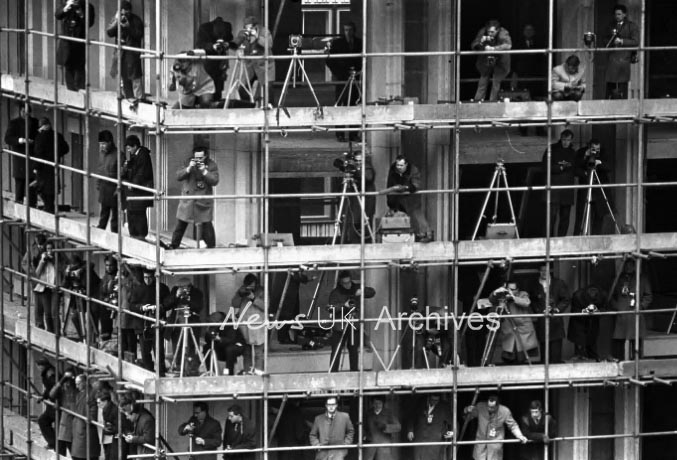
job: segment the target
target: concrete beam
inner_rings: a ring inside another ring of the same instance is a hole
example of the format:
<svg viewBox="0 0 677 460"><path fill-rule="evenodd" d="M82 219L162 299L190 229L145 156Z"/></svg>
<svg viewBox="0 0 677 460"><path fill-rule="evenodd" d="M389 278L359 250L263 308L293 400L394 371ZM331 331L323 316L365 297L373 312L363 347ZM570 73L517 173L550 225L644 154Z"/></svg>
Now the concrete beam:
<svg viewBox="0 0 677 460"><path fill-rule="evenodd" d="M340 373L307 373L301 378L293 374L274 374L267 376L235 376L202 378L167 378L146 381L145 393L157 393L164 396L185 397L196 395L209 396L236 394L240 395L262 393L267 384L268 391L272 393L292 393L342 391L355 391L360 388L358 374L354 372ZM449 369L431 369L424 371L414 369L376 372L363 372L362 389L375 391L405 388L448 388L452 386L453 371ZM542 364L533 366L519 366L462 368L458 370L458 387L467 387L524 384L543 384L546 370ZM550 383L561 383L615 379L620 375L620 366L614 363L570 363L550 366Z"/></svg>
<svg viewBox="0 0 677 460"><path fill-rule="evenodd" d="M166 130L205 129L226 129L237 128L262 130L266 120L271 130L320 127L357 126L362 124L361 107L330 107L323 107L323 113L319 114L314 107L288 108L290 118L283 111L252 109L215 109L185 110L161 109L160 119ZM507 103L418 104L366 106L365 121L368 127L390 127L397 125L416 127L417 123L425 125L454 124L458 116L462 125L496 122L504 123L543 122L547 119L547 104L543 102L511 102ZM659 117L658 121L669 121L677 117L677 107L671 99L646 99L641 111L637 100L589 100L577 102L553 102L552 107L552 120L558 122L603 119L634 119L640 116ZM156 120L156 108L151 104L139 104L138 110L130 111L127 103L122 103L122 118L125 123L153 126ZM112 118L117 116L117 93L110 91L91 90L91 109ZM55 102L53 80L31 77L29 96L43 102ZM0 79L0 87L5 96L25 96L24 77L4 73ZM60 85L58 89L58 101L67 106L84 109L84 93L70 91Z"/></svg>
<svg viewBox="0 0 677 460"><path fill-rule="evenodd" d="M43 437L37 422L29 421L24 417L4 407L4 433L6 446L25 455L28 455L28 441L27 433L29 429L31 434L30 460L68 460L69 457L61 456L55 453L54 450L48 450L46 442Z"/></svg>

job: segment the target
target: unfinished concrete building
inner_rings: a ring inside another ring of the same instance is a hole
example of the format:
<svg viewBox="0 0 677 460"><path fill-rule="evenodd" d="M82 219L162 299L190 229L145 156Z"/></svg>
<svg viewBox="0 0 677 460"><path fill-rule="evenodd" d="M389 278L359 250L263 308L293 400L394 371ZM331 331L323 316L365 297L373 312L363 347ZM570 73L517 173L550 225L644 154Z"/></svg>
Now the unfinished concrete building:
<svg viewBox="0 0 677 460"><path fill-rule="evenodd" d="M345 444L349 458L370 458L372 402L380 396L398 423L389 424L383 444L391 458L471 458L474 446L501 446L505 459L520 458L528 447L538 458L613 459L673 459L677 438L674 383L677 379L674 278L677 220L671 207L677 176L675 141L677 43L672 28L675 7L670 0L627 0L621 10L609 0L491 0L482 3L458 0L131 0L131 12L142 20L143 34L134 41L115 40L128 26L114 19L124 1L3 0L0 5L0 129L5 137L0 175L2 227L0 422L3 456L48 459L57 455L38 429L35 417L54 406L57 426L68 416L90 433L104 429L103 419L43 398L38 361L48 359L60 381L69 366L110 384L115 402L130 395L154 417L153 442L129 458L209 456L243 453L224 442L210 450L193 446L193 436L176 436L180 425L190 419L195 402L207 402L210 414L224 427L230 408L237 404L255 429L251 459L314 458L329 447L311 445L307 433L329 396L339 396L340 411L349 413L355 432ZM204 294L203 307L191 320L154 308L148 313L129 313L123 287L104 298L94 280L104 274L106 257L135 273L138 267L153 270L155 306L164 303L161 282L172 288L188 281ZM495 393L521 424L535 399L558 424L544 429L549 442L479 434L464 410ZM193 191L191 199L211 202L216 247L210 247L207 226L192 221L178 247L171 239L186 192L176 174L194 154L205 149L220 173L212 194ZM390 215L395 192L388 180L401 156L421 173L417 188L405 190L420 200L417 216ZM144 186L121 173L130 134L150 150L153 180ZM260 315L245 325L230 301L251 272L261 279ZM183 66L221 71L222 96L205 100L178 75ZM230 373L212 345L220 330L239 328L260 333L245 337ZM553 97L559 82L555 68L576 55L578 67L564 77L585 76L581 99ZM349 270L355 283L375 289L353 292L351 314L329 300L341 270ZM54 282L42 283L30 263L42 250L35 245L39 233L55 248ZM50 156L37 155L30 122L17 121L20 113L49 121L54 130ZM99 223L101 186L112 185L120 232ZM104 129L112 133L120 167L107 176L98 146ZM510 309L496 289L513 281L530 297L529 309ZM434 425L425 401L438 394L446 410L442 433L431 436L424 424ZM130 334L153 350L123 349L124 314L146 324ZM200 27L220 17L223 42L200 45ZM76 289L60 276L76 261L90 268ZM331 353L338 335L350 334L359 353ZM128 212L144 198L148 235L135 235L138 215ZM561 132L571 133L579 158L562 159ZM53 328L44 326L43 287L52 291ZM511 47L481 40L494 25ZM354 71L341 75L332 69L332 59L349 60ZM481 71L495 86L491 93L477 90ZM140 72L126 74L129 55L136 56ZM7 133L18 126L25 132L14 144ZM85 385L85 399L96 398L100 389ZM58 152L58 133L62 134L70 152ZM339 40L359 47L338 54ZM193 91L202 108L181 97ZM186 353L200 362L187 372ZM81 9L74 22L60 13ZM65 43L71 46L68 60L58 50ZM615 63L626 76L609 76ZM100 316L112 321L107 336ZM242 32L255 18L256 32ZM342 37L350 23L356 35ZM565 290L553 294L555 279ZM119 412L118 428L129 414Z"/></svg>

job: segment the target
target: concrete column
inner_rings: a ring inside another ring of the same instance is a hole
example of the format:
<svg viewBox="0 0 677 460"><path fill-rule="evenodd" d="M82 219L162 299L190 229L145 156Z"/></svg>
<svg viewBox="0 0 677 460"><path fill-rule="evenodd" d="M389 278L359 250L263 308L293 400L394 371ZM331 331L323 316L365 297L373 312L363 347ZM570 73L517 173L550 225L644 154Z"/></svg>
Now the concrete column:
<svg viewBox="0 0 677 460"><path fill-rule="evenodd" d="M551 404L559 406L559 410L555 412L557 416L558 428L558 436L586 436L590 433L589 428L590 416L589 391L584 388L572 388L570 389L560 390L558 401L552 401ZM570 458L580 460L585 460L589 458L589 441L585 440L578 440L571 442L561 442L557 444L557 454L556 458Z"/></svg>
<svg viewBox="0 0 677 460"><path fill-rule="evenodd" d="M614 432L630 434L640 430L635 425L635 415L638 408L637 400L638 394L633 386L623 386L615 389L615 423ZM631 437L615 439L614 445L615 459L620 460L638 460L635 454L635 445L638 441Z"/></svg>

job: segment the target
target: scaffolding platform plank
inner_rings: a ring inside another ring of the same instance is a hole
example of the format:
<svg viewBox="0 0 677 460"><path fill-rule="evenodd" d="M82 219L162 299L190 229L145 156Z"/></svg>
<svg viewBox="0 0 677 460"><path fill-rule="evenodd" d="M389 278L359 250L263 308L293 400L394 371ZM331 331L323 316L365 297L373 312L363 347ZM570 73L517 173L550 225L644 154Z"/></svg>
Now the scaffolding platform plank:
<svg viewBox="0 0 677 460"><path fill-rule="evenodd" d="M298 375L288 374L274 374L263 376L256 375L202 378L165 378L146 381L145 393L153 393L157 391L159 395L168 397L209 396L260 394L266 389L271 393L323 393L335 391L353 392L360 388L359 374L355 372L343 372L339 373L306 373L301 380ZM389 391L395 389L413 389L450 388L453 383L453 371L449 369L415 369L363 373L362 388L367 391ZM458 370L457 386L467 388L503 385L538 384L542 385L545 379L545 365L486 367L463 367ZM554 383L564 383L613 380L624 376L623 370L626 363L568 363L549 365L549 382ZM677 359L667 367L677 370Z"/></svg>
<svg viewBox="0 0 677 460"><path fill-rule="evenodd" d="M525 238L519 239L460 241L456 245L452 242L367 244L364 248L364 260L367 265L377 264L418 262L445 263L452 262L457 254L459 261L541 258L546 255L546 238ZM228 248L188 249L169 251L160 248L160 259L163 267L168 270L204 269L258 267L264 265L264 248L258 247ZM272 267L295 267L306 264L360 264L361 249L359 245L342 245L339 252L332 246L307 245L309 246L272 247L268 249L268 264ZM599 256L634 252L637 248L637 234L622 235L604 235L550 238L550 257L595 255ZM80 243L87 243L86 234L90 232L90 243L103 249L117 251L117 235L97 228L88 228L86 222L62 217L59 221L60 234ZM154 244L123 236L122 254L154 267L156 258L156 248ZM677 245L677 233L651 233L639 235L639 248L643 250L672 251ZM31 208L31 225L54 232L54 215ZM6 199L4 205L5 217L21 220L26 217L26 207Z"/></svg>
<svg viewBox="0 0 677 460"><path fill-rule="evenodd" d="M260 131L267 122L271 131L299 128L309 129L342 126L356 127L362 125L361 107L322 107L322 114L314 107L289 107L289 117L283 111L254 109L167 109L163 105L160 109L160 120L169 134L172 130L199 129L252 129ZM463 125L472 125L478 123L497 123L544 122L548 117L548 103L541 101L526 102L413 104L367 105L364 122L370 127L384 127L411 128L454 124L457 119ZM652 116L655 121L673 121L677 115L677 101L673 99L646 99L641 110L637 100L585 100L577 102L552 102L550 116L555 122L592 119L633 119ZM64 85L57 85L57 95L53 80L30 76L29 97L44 103L53 103L58 96L58 103L83 110L85 106L85 93L67 90ZM158 113L153 104L141 103L132 111L126 101L121 103L123 122L151 127L155 124ZM90 94L91 109L97 114L110 118L117 118L118 99L116 92L91 89ZM25 76L4 74L0 77L0 88L6 97L25 97Z"/></svg>
<svg viewBox="0 0 677 460"><path fill-rule="evenodd" d="M116 373L118 369L118 359L115 357L95 348L90 348L88 356L86 345L61 337L59 341L59 354L84 366L88 365L104 371L109 368ZM123 380L141 388L147 380L155 377L154 373L126 361L122 361L122 376L118 376ZM56 353L56 338L54 334L32 326L30 336L32 347ZM7 331L17 339L27 343L28 337L28 329L26 320L20 320L16 322L14 331Z"/></svg>
<svg viewBox="0 0 677 460"><path fill-rule="evenodd" d="M28 440L27 433L30 429L31 439L31 453L30 460L68 460L68 457L58 455L52 450L47 449L47 444L42 435L37 422L29 421L23 416L4 407L4 433L6 446L27 456L28 454Z"/></svg>

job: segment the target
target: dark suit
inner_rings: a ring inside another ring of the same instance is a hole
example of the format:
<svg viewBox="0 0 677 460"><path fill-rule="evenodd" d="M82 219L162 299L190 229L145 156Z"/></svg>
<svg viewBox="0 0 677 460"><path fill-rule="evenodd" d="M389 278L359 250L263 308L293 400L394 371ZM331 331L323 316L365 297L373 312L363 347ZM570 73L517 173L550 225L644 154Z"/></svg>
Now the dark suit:
<svg viewBox="0 0 677 460"><path fill-rule="evenodd" d="M122 50L121 55L121 80L123 87L124 96L127 98L143 98L143 88L141 80L143 75L141 57L139 52ZM128 27L120 27L122 39L121 43L125 46L140 48L143 47L144 29L144 24L140 17L130 12L127 17L128 23ZM118 31L118 25L117 21L113 21L106 30L109 37L117 37ZM111 71L111 75L117 77L117 53Z"/></svg>
<svg viewBox="0 0 677 460"><path fill-rule="evenodd" d="M550 317L549 324L550 333L549 338L549 357L550 363L558 363L562 361L562 342L565 335L564 319L556 314L562 313L569 309L571 298L569 289L565 282L560 279L551 276L549 290L549 298L552 309L553 316ZM543 286L537 278L533 283L528 291L530 293L531 307L534 313L541 314L545 312L546 308L546 294ZM542 359L545 361L544 357L545 349L546 321L544 317L536 318L536 330L538 339L540 346Z"/></svg>
<svg viewBox="0 0 677 460"><path fill-rule="evenodd" d="M628 97L628 83L630 79L630 71L632 56L637 52L621 50L625 47L635 47L639 45L639 29L637 25L626 18L621 24L613 21L608 25L607 32L606 41L611 48L619 48L619 51L607 53L608 55L607 67L605 77L607 92L607 98L615 99ZM622 44L617 45L613 42L616 37L622 39Z"/></svg>
<svg viewBox="0 0 677 460"><path fill-rule="evenodd" d="M336 81L344 81L349 79L351 67L359 73L362 69L362 59L359 57L338 57L335 55L346 54L358 54L362 52L362 42L359 38L355 37L349 42L344 35L342 37L333 41L331 47L331 54L327 59L326 64ZM348 93L346 90L338 105L354 105L358 98L357 92L353 90L351 96L351 101L348 100ZM343 89L343 85L336 85L336 99L337 101Z"/></svg>
<svg viewBox="0 0 677 460"><path fill-rule="evenodd" d="M192 433L193 438L192 445L192 451L196 452L217 450L222 442L222 431L220 423L213 418L207 415L205 420L200 424L196 417L191 417L188 422L181 424L178 429L178 434L184 436L189 433L184 429L193 422L195 427ZM208 460L217 460L217 454L210 455L201 455L196 457L197 459ZM199 445L195 442L195 438L202 438L204 441L204 445Z"/></svg>
<svg viewBox="0 0 677 460"><path fill-rule="evenodd" d="M162 335L162 329L160 329L160 341L159 350L155 350L155 330L152 325L151 321L144 321L144 329L142 335L141 346L141 350L143 365L148 370L154 370L154 365L151 353L154 349L156 353L156 357L160 362L160 373L164 374L166 370L165 365L164 341ZM129 302L131 311L145 315L152 319L155 319L155 310L144 312L141 307L147 304L156 305L156 290L155 283L148 285L144 283L140 283L132 288L131 294ZM164 283L160 283L160 318L164 320L165 314L164 301L168 298L170 292L168 287Z"/></svg>
<svg viewBox="0 0 677 460"><path fill-rule="evenodd" d="M440 442L444 440L444 434L450 429L453 420L448 401L440 400L431 411L425 398L416 407L414 413L409 416L408 432L414 432L414 442ZM414 447L414 460L441 460L445 458L445 446L436 445L438 446L418 446Z"/></svg>
<svg viewBox="0 0 677 460"><path fill-rule="evenodd" d="M133 425L132 438L129 443L129 455L146 454L154 454L154 451L142 445L144 444L155 445L155 420L152 414L148 410L141 408L138 414L138 418Z"/></svg>
<svg viewBox="0 0 677 460"><path fill-rule="evenodd" d="M580 358L595 359L599 358L597 350L597 339L600 328L600 317L592 313L587 317L570 317L567 339L575 345L575 355ZM591 305L596 306L598 310L605 310L606 306L606 293L598 289L591 285L578 290L572 295L571 308L573 313L579 313ZM602 316L607 320L613 322L613 318L606 316Z"/></svg>
<svg viewBox="0 0 677 460"><path fill-rule="evenodd" d="M107 444L103 444L105 460L125 460L129 453L128 444L123 441L121 455L118 455L118 434L117 430L119 409L112 401L108 401L102 411L102 416L104 424L103 432L103 436L112 436L111 442ZM129 433L134 428L132 424L126 417L122 416L121 419L122 429L122 433Z"/></svg>
<svg viewBox="0 0 677 460"><path fill-rule="evenodd" d="M256 428L252 421L243 416L241 423L232 423L227 419L224 429L223 446L224 449L256 449ZM256 457L256 452L248 453L231 454L227 453L223 455L223 460L254 460Z"/></svg>
<svg viewBox="0 0 677 460"><path fill-rule="evenodd" d="M131 155L124 165L121 174L122 179L134 184L150 188L154 187L153 169L149 150L144 147L140 147L137 151ZM146 215L146 208L153 207L153 202L150 198L149 200L131 200L127 202L128 229L131 237L141 239L145 239L148 233L148 223ZM127 197L150 196L148 192L128 186Z"/></svg>
<svg viewBox="0 0 677 460"><path fill-rule="evenodd" d="M38 132L38 119L28 116L27 120L21 117L14 118L9 122L4 139L10 150L26 155L26 145L28 145L28 154L33 155L33 144L20 144L18 139L26 137L26 121L28 124L28 139L34 140ZM15 183L15 201L18 203L23 203L25 195L26 175L25 158L12 155L12 173ZM34 207L37 203L37 193L35 189L30 189L29 194L29 206ZM34 163L29 166L33 169Z"/></svg>
<svg viewBox="0 0 677 460"><path fill-rule="evenodd" d="M85 88L85 67L86 45L84 42L76 42L62 39L58 41L57 58L57 64L64 66L65 72L66 84L69 90L75 91ZM61 34L64 36L84 39L86 34L86 27L90 28L94 25L95 19L95 10L91 3L88 6L84 0L78 0L76 5L67 11L65 11L66 2L56 8L55 13L56 19L62 21L62 30ZM85 21L85 17L87 6L89 15L88 21Z"/></svg>
<svg viewBox="0 0 677 460"><path fill-rule="evenodd" d="M354 429L353 425L348 414L344 412L336 411L333 419L330 419L326 413L316 416L309 436L311 446L329 446L334 445L339 446L348 445L353 443ZM316 452L315 460L338 460L344 458L348 453L348 448L331 450L323 449Z"/></svg>
<svg viewBox="0 0 677 460"><path fill-rule="evenodd" d="M574 165L576 152L572 147L564 148L560 141L551 145L551 163L550 182L552 186L570 185L574 185L575 173ZM574 190L552 189L550 193L551 218L550 225L552 236L565 236L567 232L569 225L571 207L574 202ZM542 167L544 178L547 174L547 149L542 157ZM559 224L555 233L555 225L558 214L559 216ZM544 190L543 197L544 202L547 196ZM568 164L560 164L560 162L568 162Z"/></svg>
<svg viewBox="0 0 677 460"><path fill-rule="evenodd" d="M38 185L36 188L43 200L46 211L52 213L56 210L56 197L59 191L55 189L55 167L42 163L35 163L34 168L37 172L37 177ZM54 138L55 132L51 129L38 132L35 138L34 149L34 157L49 161L54 162L54 155L55 145ZM69 152L69 146L65 140L61 133L57 133L57 162Z"/></svg>
<svg viewBox="0 0 677 460"><path fill-rule="evenodd" d="M527 444L520 446L520 460L542 460L544 457L544 448L543 444L544 440L546 419L548 424L548 437L553 438L557 436L557 425L555 419L549 415L542 415L538 423L529 415L521 417L520 424L523 435L531 442ZM553 458L551 448L549 458Z"/></svg>

